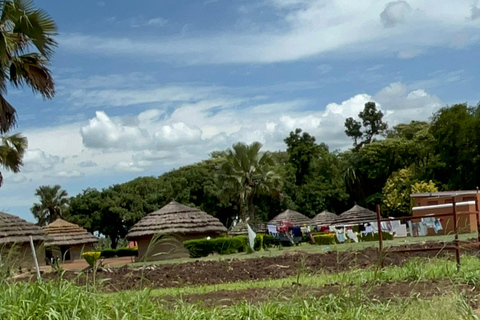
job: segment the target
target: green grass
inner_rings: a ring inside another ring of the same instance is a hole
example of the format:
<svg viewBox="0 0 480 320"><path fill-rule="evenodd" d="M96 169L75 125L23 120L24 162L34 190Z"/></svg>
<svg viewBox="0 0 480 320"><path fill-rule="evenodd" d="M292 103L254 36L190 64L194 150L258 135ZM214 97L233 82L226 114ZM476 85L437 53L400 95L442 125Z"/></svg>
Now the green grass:
<svg viewBox="0 0 480 320"><path fill-rule="evenodd" d="M328 251L356 251L368 248L378 248L378 242L373 241L371 242L347 243L330 245L326 246L320 245L312 245L308 243L302 243L298 246L275 248L271 248L267 251L263 250L254 252L249 254L243 253L238 253L226 255L215 255L199 258L186 258L170 260L149 262L140 262L128 264L133 267L138 267L148 265L164 264L189 262L198 260L201 261L220 261L230 259L244 259L279 256L287 252L292 252L301 251L314 254L317 253L324 253ZM436 236L398 238L384 242L384 246L385 248L403 245L407 245L419 243L423 243L429 241L441 241L446 242L453 241L454 237L453 235L440 235ZM466 234L460 234L459 239L463 241L477 237L477 233L470 233ZM118 265L114 267L120 267L124 265Z"/></svg>
<svg viewBox="0 0 480 320"><path fill-rule="evenodd" d="M458 272L454 262L447 259L413 259L402 267L389 267L382 269L353 270L334 274L315 273L315 270L299 269L299 276L278 280L230 283L213 286L205 286L121 292L113 294L101 294L98 286L79 286L63 280L31 283L0 281L0 319L14 320L21 319L125 319L259 319L464 319L478 319L469 303L469 299L461 292L454 290L447 294L427 299L419 299L414 295L401 299L376 301L367 296L368 289L381 284L402 281L414 282L441 279L448 281L454 289L456 283L480 284L480 260L471 256L463 256L462 267ZM184 303L180 297L190 294L205 293L220 290L234 290L254 288L271 288L286 287L298 281L303 285L299 288L320 287L330 284L336 284L341 289L338 293L325 295L319 298L290 297L286 300L277 297L268 302L253 304L245 302L239 302L231 306L206 308L200 305ZM176 296L177 300L167 305L161 304L164 296Z"/></svg>

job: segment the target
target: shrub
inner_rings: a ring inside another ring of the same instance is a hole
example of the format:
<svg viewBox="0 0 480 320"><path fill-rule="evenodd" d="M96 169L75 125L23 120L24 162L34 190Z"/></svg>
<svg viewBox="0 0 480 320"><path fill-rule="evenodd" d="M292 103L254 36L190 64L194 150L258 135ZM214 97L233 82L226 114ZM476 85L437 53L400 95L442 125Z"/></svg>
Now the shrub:
<svg viewBox="0 0 480 320"><path fill-rule="evenodd" d="M106 249L101 251L101 257L103 258L124 257L134 256L138 256L138 250L137 246L132 248L128 248L110 249Z"/></svg>
<svg viewBox="0 0 480 320"><path fill-rule="evenodd" d="M244 252L248 244L248 236L237 236L231 238L225 237L221 237L209 240L205 239L190 240L183 242L184 246L189 252L191 257L194 258L204 257L214 253L223 254L230 254L240 252Z"/></svg>
<svg viewBox="0 0 480 320"><path fill-rule="evenodd" d="M336 243L336 235L333 233L325 233L321 234L314 234L313 237L315 241L315 244L320 245L331 245Z"/></svg>
<svg viewBox="0 0 480 320"><path fill-rule="evenodd" d="M92 251L90 252L84 252L82 255L82 256L86 261L89 265L90 267L95 268L97 264L98 259L101 257L101 252L97 251Z"/></svg>
<svg viewBox="0 0 480 320"><path fill-rule="evenodd" d="M374 241L379 241L379 238L378 233L373 233L375 234L370 233L359 237L359 241L363 242ZM393 240L394 236L394 235L387 232L382 232L382 239L385 240Z"/></svg>
<svg viewBox="0 0 480 320"><path fill-rule="evenodd" d="M277 239L271 235L267 234L263 235L263 247L266 248L277 246L281 245L280 244L280 240L278 239Z"/></svg>

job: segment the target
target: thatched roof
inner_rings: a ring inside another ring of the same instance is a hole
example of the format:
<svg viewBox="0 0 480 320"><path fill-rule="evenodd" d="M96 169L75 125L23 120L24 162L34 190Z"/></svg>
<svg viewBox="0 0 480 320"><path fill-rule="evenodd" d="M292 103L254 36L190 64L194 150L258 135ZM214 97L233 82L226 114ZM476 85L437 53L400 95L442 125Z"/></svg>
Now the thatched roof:
<svg viewBox="0 0 480 320"><path fill-rule="evenodd" d="M227 229L223 225L218 219L198 209L189 207L173 201L168 204L159 210L149 214L135 224L127 235L127 239L133 239L144 236L156 235L187 234L216 233L226 233Z"/></svg>
<svg viewBox="0 0 480 320"><path fill-rule="evenodd" d="M30 241L29 236L33 236L32 237L34 241L42 241L46 239L46 235L43 229L16 216L6 213L0 212L0 244L13 243L22 243Z"/></svg>
<svg viewBox="0 0 480 320"><path fill-rule="evenodd" d="M276 225L282 222L283 221L287 221L291 222L296 226L310 225L312 222L312 220L304 215L298 212L289 209L285 211L278 215L269 222L267 223L270 225Z"/></svg>
<svg viewBox="0 0 480 320"><path fill-rule="evenodd" d="M46 240L45 243L46 246L57 246L80 245L94 243L98 242L98 239L95 237L85 229L75 224L66 221L59 218L47 226L43 227L43 229L50 239Z"/></svg>
<svg viewBox="0 0 480 320"><path fill-rule="evenodd" d="M337 215L328 211L323 211L315 216L312 220L315 225L330 225L335 223L338 217Z"/></svg>
<svg viewBox="0 0 480 320"><path fill-rule="evenodd" d="M267 223L262 221L254 219L256 220L250 220L246 222L242 221L238 222L235 226L231 228L228 232L229 235L241 235L248 234L248 232L247 223L251 227L254 232L259 233L266 233L267 231Z"/></svg>
<svg viewBox="0 0 480 320"><path fill-rule="evenodd" d="M352 208L339 215L335 223L336 225L341 224L359 224L369 222L376 221L376 213L370 210L357 205L354 205Z"/></svg>

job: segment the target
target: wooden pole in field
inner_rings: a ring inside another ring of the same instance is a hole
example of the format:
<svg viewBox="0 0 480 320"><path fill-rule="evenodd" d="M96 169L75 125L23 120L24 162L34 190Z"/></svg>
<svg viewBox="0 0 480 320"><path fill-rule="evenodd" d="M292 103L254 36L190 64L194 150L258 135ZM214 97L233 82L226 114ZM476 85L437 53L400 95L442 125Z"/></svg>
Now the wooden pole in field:
<svg viewBox="0 0 480 320"><path fill-rule="evenodd" d="M479 244L479 251L480 249L480 216L478 202L479 191L479 187L477 186L476 190L475 207L476 212L477 230L477 241Z"/></svg>
<svg viewBox="0 0 480 320"><path fill-rule="evenodd" d="M379 257L381 260L381 267L384 268L383 249L383 240L381 224L380 205L377 204L376 207L377 225L378 229L379 243Z"/></svg>
<svg viewBox="0 0 480 320"><path fill-rule="evenodd" d="M30 236L30 243L33 257L35 266L36 268L37 276L37 280L41 281L41 276L38 262L36 254L36 252L32 236Z"/></svg>
<svg viewBox="0 0 480 320"><path fill-rule="evenodd" d="M452 197L453 213L453 218L455 237L455 250L456 256L457 268L460 268L460 260L459 245L458 232L457 219L456 204L455 197Z"/></svg>

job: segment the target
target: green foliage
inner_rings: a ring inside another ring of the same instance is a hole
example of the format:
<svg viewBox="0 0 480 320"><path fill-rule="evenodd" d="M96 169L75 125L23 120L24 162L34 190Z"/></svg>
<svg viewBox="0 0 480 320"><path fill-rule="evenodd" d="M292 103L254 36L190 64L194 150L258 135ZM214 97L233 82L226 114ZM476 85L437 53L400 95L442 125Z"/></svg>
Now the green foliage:
<svg viewBox="0 0 480 320"><path fill-rule="evenodd" d="M214 253L223 254L229 254L241 252L245 251L248 245L248 236L238 236L234 237L222 237L208 240L206 239L189 240L182 243L189 252L191 257L194 258L205 257L209 255Z"/></svg>
<svg viewBox="0 0 480 320"><path fill-rule="evenodd" d="M363 242L374 241L379 241L379 234L377 233L371 234L373 233L367 233L369 234L361 235L358 237L359 241ZM382 239L385 240L392 240L394 239L394 235L387 232L382 232Z"/></svg>
<svg viewBox="0 0 480 320"><path fill-rule="evenodd" d="M37 220L37 224L40 226L44 226L49 224L53 222L59 218L65 218L67 213L69 203L68 194L59 184L54 186L41 186L36 189L35 196L40 197L40 203L35 203L31 209L32 213Z"/></svg>
<svg viewBox="0 0 480 320"><path fill-rule="evenodd" d="M89 252L84 252L83 251L82 256L86 261L89 265L90 267L94 268L97 266L97 262L101 257L101 252L97 251L91 251Z"/></svg>
<svg viewBox="0 0 480 320"><path fill-rule="evenodd" d="M411 189L412 193L420 193L433 192L437 192L439 191L435 183L431 180L427 182L425 181L417 182L413 184Z"/></svg>
<svg viewBox="0 0 480 320"><path fill-rule="evenodd" d="M354 146L357 150L363 146L363 145L371 143L373 138L378 135L381 135L385 133L387 129L387 124L383 122L383 114L381 110L377 110L375 102L367 102L364 107L363 111L360 112L358 116L362 121L361 123L351 117L346 119L345 124L345 133L350 137L354 139ZM359 138L363 138L363 140L359 142Z"/></svg>
<svg viewBox="0 0 480 320"><path fill-rule="evenodd" d="M233 145L232 148L226 151L224 160L219 166L218 180L223 190L223 193L228 201L235 200L240 204L240 215L242 220L246 222L246 218L255 218L255 211L254 200L256 195L263 194L272 194L279 193L281 189L282 183L281 177L274 171L275 167L274 159L269 152L261 152L262 144L258 142L254 142L249 145L240 142Z"/></svg>
<svg viewBox="0 0 480 320"><path fill-rule="evenodd" d="M326 233L322 234L314 234L313 237L315 241L315 244L320 245L332 245L336 243L336 235L333 233Z"/></svg>
<svg viewBox="0 0 480 320"><path fill-rule="evenodd" d="M0 136L0 166L6 169L15 173L18 173L23 165L23 157L28 145L27 139L23 135L16 133L18 134ZM0 187L3 183L3 177L0 171Z"/></svg>
<svg viewBox="0 0 480 320"><path fill-rule="evenodd" d="M126 248L112 249L108 249L102 250L100 256L103 258L125 257L138 256L138 250L137 246L132 248Z"/></svg>
<svg viewBox="0 0 480 320"><path fill-rule="evenodd" d="M414 182L414 173L412 169L408 168L406 169L401 169L393 173L387 180L383 190L383 208L382 213L386 216L405 216L411 214L411 204L410 195L412 192L412 185Z"/></svg>

